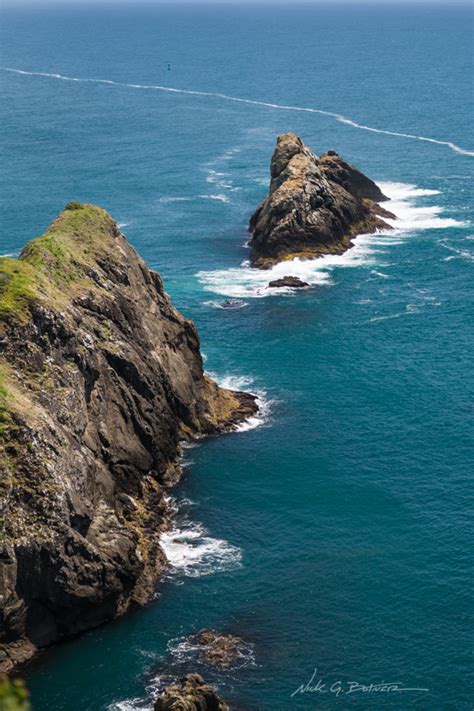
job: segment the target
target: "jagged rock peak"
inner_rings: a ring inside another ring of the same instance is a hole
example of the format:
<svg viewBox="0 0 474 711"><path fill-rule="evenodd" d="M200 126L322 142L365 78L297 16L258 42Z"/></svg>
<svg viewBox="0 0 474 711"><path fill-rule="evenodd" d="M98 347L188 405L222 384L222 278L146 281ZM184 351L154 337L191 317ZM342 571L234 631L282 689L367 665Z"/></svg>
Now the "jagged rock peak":
<svg viewBox="0 0 474 711"><path fill-rule="evenodd" d="M268 196L255 212L250 221L250 255L253 266L267 268L280 261L296 257L309 258L329 253L341 253L350 246L352 238L358 234L391 228L382 218L395 218L377 203L388 199L373 181L332 151L327 152L319 157L292 132L278 136L270 167L271 181Z"/></svg>
<svg viewBox="0 0 474 711"><path fill-rule="evenodd" d="M271 178L274 179L278 177L287 166L291 159L295 156L300 154L304 155L310 160L317 162L317 156L303 143L302 139L292 132L288 132L277 137L277 143L271 161Z"/></svg>

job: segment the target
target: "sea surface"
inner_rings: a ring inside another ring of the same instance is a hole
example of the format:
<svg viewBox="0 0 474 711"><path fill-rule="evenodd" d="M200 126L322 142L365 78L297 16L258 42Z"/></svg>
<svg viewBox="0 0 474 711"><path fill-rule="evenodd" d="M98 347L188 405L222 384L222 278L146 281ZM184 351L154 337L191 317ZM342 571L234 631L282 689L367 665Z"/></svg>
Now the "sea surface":
<svg viewBox="0 0 474 711"><path fill-rule="evenodd" d="M26 674L35 711L127 711L151 709L153 696L168 678L189 670L199 671L240 711L385 710L462 711L472 708L472 517L474 250L471 13L467 6L172 7L4 8L1 14L2 157L1 170L1 253L16 254L29 239L43 232L69 199L97 203L110 211L141 255L161 273L175 305L198 325L207 369L221 382L259 394L262 413L237 431L186 450L184 480L172 493L177 512L174 530L162 540L172 566L150 606L45 654ZM394 232L361 237L346 255L276 267L269 273L248 269L247 221L268 190L269 164L277 133L296 131L317 152L334 149L380 183L392 200L386 206L399 216ZM247 646L234 669L221 673L201 665L186 637L205 626L243 637ZM296 273L316 287L301 294L266 289L270 277ZM360 689L383 682L395 682L407 692ZM239 299L241 308L221 308L225 299Z"/></svg>

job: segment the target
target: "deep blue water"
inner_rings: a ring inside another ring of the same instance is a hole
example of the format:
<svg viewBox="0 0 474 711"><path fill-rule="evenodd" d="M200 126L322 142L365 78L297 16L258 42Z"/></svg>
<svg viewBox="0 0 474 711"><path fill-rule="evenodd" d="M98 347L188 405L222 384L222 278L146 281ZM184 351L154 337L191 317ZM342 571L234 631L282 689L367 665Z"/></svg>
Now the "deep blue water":
<svg viewBox="0 0 474 711"><path fill-rule="evenodd" d="M188 451L186 475L174 494L180 507L175 534L166 545L176 564L171 579L158 586L159 600L143 610L50 652L28 675L35 711L150 709L151 696L164 675L197 668L239 709L461 710L471 708L472 523L470 519L474 397L472 154L472 20L468 7L193 7L2 10L2 67L87 79L107 79L116 85L2 71L2 253L16 253L27 240L42 232L69 199L94 202L108 209L149 264L160 271L175 304L199 326L207 368L220 378L258 391L265 403L263 425L209 441ZM291 267L319 287L305 293L276 295L263 289L269 277L244 268L247 219L267 191L269 160L277 133L292 129L319 153L332 147L387 187L402 229L390 235L364 238L344 257ZM179 645L180 639L208 625L241 635L251 646L242 667L220 674L202 667ZM316 666L324 688L389 681L429 691L334 693L291 694L309 679ZM364 126L443 141L456 146L364 130L324 114L234 101L221 97L161 91L149 85L220 94L260 102L328 111ZM245 308L232 310L217 308L224 297L242 298Z"/></svg>

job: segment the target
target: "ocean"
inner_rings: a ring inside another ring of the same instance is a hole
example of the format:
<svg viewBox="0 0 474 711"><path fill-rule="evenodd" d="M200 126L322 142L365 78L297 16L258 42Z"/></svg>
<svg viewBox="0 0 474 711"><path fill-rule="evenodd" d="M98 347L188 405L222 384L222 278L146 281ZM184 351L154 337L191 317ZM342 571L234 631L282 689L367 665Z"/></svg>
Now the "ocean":
<svg viewBox="0 0 474 711"><path fill-rule="evenodd" d="M472 461L474 410L473 349L474 255L471 10L466 6L465 5L161 6L3 8L1 17L2 149L1 187L2 253L16 254L29 239L41 233L69 200L92 202L110 210L135 248L162 276L175 305L198 325L207 370L222 383L259 394L261 414L235 432L185 449L183 480L171 493L176 509L175 527L162 541L172 565L149 606L46 653L25 673L35 711L127 711L151 709L154 694L173 675L197 670L240 711L387 710L459 711L471 709ZM301 293L265 289L270 277L288 274L288 264L263 273L248 268L247 221L268 190L269 163L277 134L292 130L318 153L333 148L379 183L392 200L385 206L399 216L394 232L360 237L346 255L292 264L290 270L316 287ZM236 667L221 673L200 663L186 637L206 626L234 633L246 642ZM225 299L240 299L241 308L222 309ZM381 682L397 684L406 691L381 691Z"/></svg>

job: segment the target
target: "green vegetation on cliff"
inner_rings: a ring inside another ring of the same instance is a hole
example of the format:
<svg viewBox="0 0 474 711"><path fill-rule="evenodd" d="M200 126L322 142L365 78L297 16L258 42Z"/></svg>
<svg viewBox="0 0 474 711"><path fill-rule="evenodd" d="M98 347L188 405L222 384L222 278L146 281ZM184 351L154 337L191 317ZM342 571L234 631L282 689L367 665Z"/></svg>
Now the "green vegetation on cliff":
<svg viewBox="0 0 474 711"><path fill-rule="evenodd" d="M74 202L68 204L65 209L42 236L34 239L25 246L18 259L0 257L0 323L12 320L24 322L28 319L31 303L45 301L49 305L62 306L68 298L64 288L75 282L79 282L86 276L87 268L93 266L95 256L99 253L103 254L113 249L112 237L116 229L114 219L104 210L95 206Z"/></svg>
<svg viewBox="0 0 474 711"><path fill-rule="evenodd" d="M31 707L28 698L28 693L22 681L18 680L11 681L7 676L0 676L0 711L30 711Z"/></svg>

